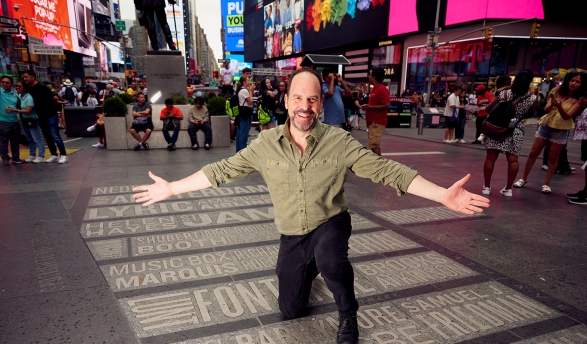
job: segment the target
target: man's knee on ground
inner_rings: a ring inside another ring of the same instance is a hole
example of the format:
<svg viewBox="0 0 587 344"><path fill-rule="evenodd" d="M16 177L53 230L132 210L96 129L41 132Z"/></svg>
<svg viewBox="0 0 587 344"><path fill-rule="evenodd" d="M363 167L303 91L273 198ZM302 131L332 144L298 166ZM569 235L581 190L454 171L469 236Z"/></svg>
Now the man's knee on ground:
<svg viewBox="0 0 587 344"><path fill-rule="evenodd" d="M285 317L290 318L299 318L305 315L306 309L302 308L301 305L284 305L284 302L281 300L279 300L279 307L280 311Z"/></svg>

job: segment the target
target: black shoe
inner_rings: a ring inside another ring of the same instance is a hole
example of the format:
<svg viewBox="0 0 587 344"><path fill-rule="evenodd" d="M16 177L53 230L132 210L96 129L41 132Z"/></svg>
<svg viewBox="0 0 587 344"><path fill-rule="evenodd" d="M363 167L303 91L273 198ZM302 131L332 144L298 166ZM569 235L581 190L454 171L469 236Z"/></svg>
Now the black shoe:
<svg viewBox="0 0 587 344"><path fill-rule="evenodd" d="M138 151L142 146L141 143L138 143L136 146L135 144L134 151Z"/></svg>
<svg viewBox="0 0 587 344"><path fill-rule="evenodd" d="M3 159L2 161L2 165L10 165L10 159Z"/></svg>
<svg viewBox="0 0 587 344"><path fill-rule="evenodd" d="M176 146L175 143L172 143L172 150L176 150Z"/></svg>
<svg viewBox="0 0 587 344"><path fill-rule="evenodd" d="M148 150L149 148L149 147L148 143L144 142L142 145L145 150Z"/></svg>
<svg viewBox="0 0 587 344"><path fill-rule="evenodd" d="M171 143L169 143L167 147L167 149L171 151L172 149L173 151L173 144Z"/></svg>
<svg viewBox="0 0 587 344"><path fill-rule="evenodd" d="M348 315L339 315L339 327L337 335L337 344L358 344L359 335L357 323L357 317Z"/></svg>
<svg viewBox="0 0 587 344"><path fill-rule="evenodd" d="M210 144L206 143L204 148L206 149L204 150L210 150L211 146L210 148Z"/></svg>
<svg viewBox="0 0 587 344"><path fill-rule="evenodd" d="M24 160L18 159L12 159L12 163L15 164L23 164L24 162Z"/></svg>
<svg viewBox="0 0 587 344"><path fill-rule="evenodd" d="M198 150L199 148L198 144L197 143L193 145L192 148L194 150Z"/></svg>
<svg viewBox="0 0 587 344"><path fill-rule="evenodd" d="M587 197L587 193L583 190L581 190L574 194L566 194L566 197L569 199L575 200L580 198L583 197L583 198Z"/></svg>
<svg viewBox="0 0 587 344"><path fill-rule="evenodd" d="M568 199L568 202L572 204L581 205L587 205L587 197L585 196L574 199Z"/></svg>

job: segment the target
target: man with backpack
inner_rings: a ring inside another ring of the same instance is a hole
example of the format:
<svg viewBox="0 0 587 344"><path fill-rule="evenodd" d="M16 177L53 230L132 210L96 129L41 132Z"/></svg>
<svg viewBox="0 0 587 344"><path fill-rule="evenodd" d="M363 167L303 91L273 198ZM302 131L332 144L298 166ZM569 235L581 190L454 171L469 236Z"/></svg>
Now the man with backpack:
<svg viewBox="0 0 587 344"><path fill-rule="evenodd" d="M73 84L70 79L66 79L63 83L63 87L59 93L59 96L64 99L68 102L65 106L78 106L78 91Z"/></svg>

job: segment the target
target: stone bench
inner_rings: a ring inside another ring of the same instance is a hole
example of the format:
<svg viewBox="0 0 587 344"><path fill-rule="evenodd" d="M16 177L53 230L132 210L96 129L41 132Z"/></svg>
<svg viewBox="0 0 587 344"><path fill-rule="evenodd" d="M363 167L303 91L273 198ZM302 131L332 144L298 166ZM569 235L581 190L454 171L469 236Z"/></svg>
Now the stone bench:
<svg viewBox="0 0 587 344"><path fill-rule="evenodd" d="M210 116L210 123L212 130L212 147L230 147L230 119L226 116ZM167 148L167 144L161 130L163 124L159 117L160 112L166 106L162 104L151 104L153 112L152 117L154 128L148 141L150 148ZM125 128L118 128L115 130L119 132L126 139L111 145L111 138L107 137L108 143L108 147L114 147L111 149L133 149L137 142L131 135L130 130L132 123L134 119L132 115L132 104L128 104L128 112L125 121ZM176 148L187 148L191 147L191 141L187 129L189 125L188 116L189 110L194 105L175 105L183 114L180 130L176 144ZM200 129L197 133L199 145L204 146L204 134ZM107 136L110 129L106 124L106 130ZM141 138L145 134L141 132L140 134Z"/></svg>

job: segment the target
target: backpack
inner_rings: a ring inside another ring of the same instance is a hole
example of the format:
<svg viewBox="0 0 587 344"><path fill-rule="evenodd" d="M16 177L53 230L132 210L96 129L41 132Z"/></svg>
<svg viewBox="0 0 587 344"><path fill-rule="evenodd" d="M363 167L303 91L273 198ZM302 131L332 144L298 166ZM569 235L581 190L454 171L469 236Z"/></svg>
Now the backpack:
<svg viewBox="0 0 587 344"><path fill-rule="evenodd" d="M240 117L243 119L248 119L252 114L252 108L248 107L249 106L244 106L244 101L242 105L241 105L238 98L238 94L244 89L241 89L230 98L230 107L232 111L233 116L236 117Z"/></svg>
<svg viewBox="0 0 587 344"><path fill-rule="evenodd" d="M239 92L241 91L237 92L230 98L229 102L229 106L231 110L232 114L232 116L237 117L239 114L239 108L238 110L240 103L239 105L238 93L241 93Z"/></svg>
<svg viewBox="0 0 587 344"><path fill-rule="evenodd" d="M483 134L492 139L499 141L503 141L507 138L512 136L515 128L524 118L522 115L516 123L512 122L516 116L516 103L526 97L522 96L508 100L507 99L497 104L491 111L483 123L482 130Z"/></svg>
<svg viewBox="0 0 587 344"><path fill-rule="evenodd" d="M261 105L263 105L262 102L260 102L258 107L257 112L259 122L261 125L265 125L271 121L271 117L268 111Z"/></svg>
<svg viewBox="0 0 587 344"><path fill-rule="evenodd" d="M68 86L65 88L64 95L64 99L65 99L71 103L73 103L75 100L75 94L72 86Z"/></svg>

